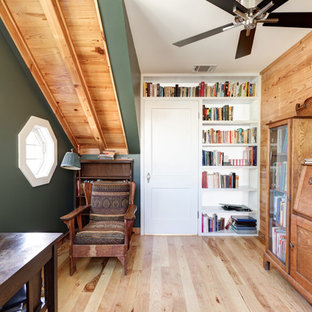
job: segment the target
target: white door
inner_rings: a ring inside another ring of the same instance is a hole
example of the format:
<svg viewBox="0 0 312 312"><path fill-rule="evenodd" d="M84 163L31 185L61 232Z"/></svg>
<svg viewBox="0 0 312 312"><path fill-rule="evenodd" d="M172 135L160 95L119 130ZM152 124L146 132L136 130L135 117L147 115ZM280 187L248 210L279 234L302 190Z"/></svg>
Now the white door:
<svg viewBox="0 0 312 312"><path fill-rule="evenodd" d="M145 234L197 234L197 226L198 194L197 190L198 162L198 101L172 100L158 100L156 101L150 100L145 102L145 115L144 170L143 174L145 201Z"/></svg>

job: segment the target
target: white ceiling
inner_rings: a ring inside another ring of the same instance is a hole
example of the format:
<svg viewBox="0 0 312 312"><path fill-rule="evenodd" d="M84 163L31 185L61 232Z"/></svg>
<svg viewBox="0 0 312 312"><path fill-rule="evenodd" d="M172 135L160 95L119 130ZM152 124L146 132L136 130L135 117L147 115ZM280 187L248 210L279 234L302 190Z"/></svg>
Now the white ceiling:
<svg viewBox="0 0 312 312"><path fill-rule="evenodd" d="M233 29L180 48L172 45L172 43L214 28L233 22L233 16L205 0L125 0L126 7L140 67L142 73L191 73L195 64L217 64L216 73L258 73L307 34L311 31L307 29L274 27L263 27L261 24L257 26L252 53L248 56L235 60L235 54L241 27ZM312 12L312 0L290 0L273 12Z"/></svg>

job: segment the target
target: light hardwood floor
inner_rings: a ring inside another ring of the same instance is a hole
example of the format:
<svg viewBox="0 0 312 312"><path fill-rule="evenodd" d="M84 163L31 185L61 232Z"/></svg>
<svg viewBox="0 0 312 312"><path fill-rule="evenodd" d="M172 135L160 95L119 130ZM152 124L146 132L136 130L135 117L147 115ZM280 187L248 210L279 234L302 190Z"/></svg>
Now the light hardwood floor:
<svg viewBox="0 0 312 312"><path fill-rule="evenodd" d="M239 237L213 238L165 236L144 236L134 235L129 255L128 270L128 275L124 277L122 265L114 258L107 259L99 258L82 258L77 261L77 272L71 277L69 276L68 251L65 243L59 249L58 280L59 312L127 311L132 312L157 311L188 311L192 312L201 311L217 312L221 311L242 312L246 311L299 312L312 311L312 306L286 281L275 270L265 271L262 266L262 258L264 247L258 239L252 237L246 238Z"/></svg>

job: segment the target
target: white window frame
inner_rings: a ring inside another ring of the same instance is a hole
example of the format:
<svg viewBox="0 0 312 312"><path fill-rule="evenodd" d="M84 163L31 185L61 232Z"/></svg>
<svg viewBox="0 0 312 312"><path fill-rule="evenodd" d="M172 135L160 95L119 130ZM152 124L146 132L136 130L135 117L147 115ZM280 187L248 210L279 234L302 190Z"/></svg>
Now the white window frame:
<svg viewBox="0 0 312 312"><path fill-rule="evenodd" d="M18 166L26 178L33 187L43 185L49 183L52 177L57 165L57 140L51 127L49 121L35 116L31 116L18 135ZM46 128L49 134L54 146L49 149L51 153L53 153L52 157L48 157L49 164L42 163L41 167L49 167L44 174L44 176L36 174L31 170L27 164L26 153L27 143L26 145L26 140L29 135L34 129L38 128L40 133L40 127Z"/></svg>

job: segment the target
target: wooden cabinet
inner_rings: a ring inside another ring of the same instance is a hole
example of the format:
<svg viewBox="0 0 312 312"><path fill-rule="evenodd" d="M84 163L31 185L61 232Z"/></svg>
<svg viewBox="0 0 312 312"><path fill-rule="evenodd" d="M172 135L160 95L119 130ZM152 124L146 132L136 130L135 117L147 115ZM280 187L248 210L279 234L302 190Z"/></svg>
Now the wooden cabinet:
<svg viewBox="0 0 312 312"><path fill-rule="evenodd" d="M117 159L115 160L81 160L81 169L78 173L76 179L76 199L76 206L84 205L85 203L84 195L82 189L82 184L87 181L106 180L120 180L133 181L133 159Z"/></svg>
<svg viewBox="0 0 312 312"><path fill-rule="evenodd" d="M307 293L305 297L309 297L309 301L312 302L312 221L299 216L293 214L291 218L291 233L290 264L291 262L290 270L290 274L292 278L298 282Z"/></svg>
<svg viewBox="0 0 312 312"><path fill-rule="evenodd" d="M312 200L312 165L301 165L302 169L293 211L291 218L291 228L290 251L290 276L300 285L302 294L312 303L312 208L311 204Z"/></svg>
<svg viewBox="0 0 312 312"><path fill-rule="evenodd" d="M269 155L269 162L267 166L267 197L267 217L266 240L266 250L264 254L264 267L269 270L271 265L278 270L286 279L312 303L312 210L311 206L312 192L312 166L303 165L304 159L312 157L312 118L292 118L269 124L268 149Z"/></svg>
<svg viewBox="0 0 312 312"><path fill-rule="evenodd" d="M289 245L289 214L291 202L290 201L290 192L291 148L291 144L289 141L289 137L292 127L292 120L287 120L269 125L269 149L269 163L267 167L267 174L269 178L268 183L267 200L268 204L267 211L267 224L266 247L267 253L281 269L288 272L289 262L289 248L286 247Z"/></svg>

